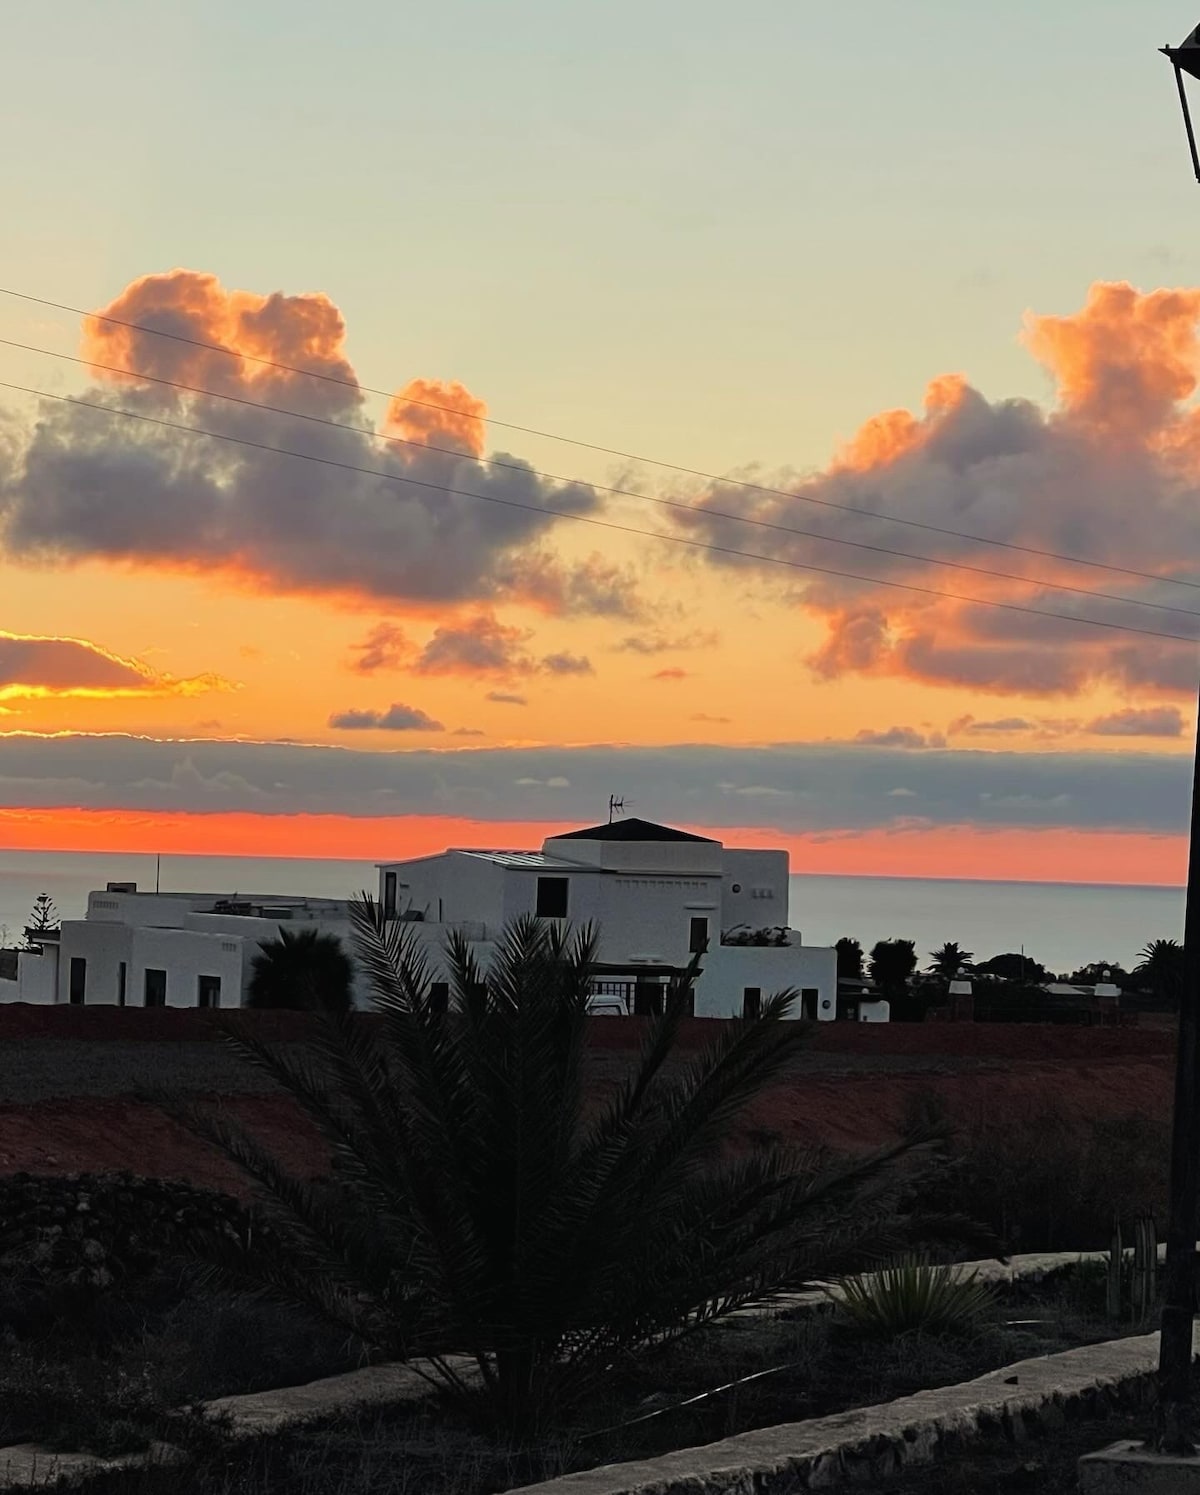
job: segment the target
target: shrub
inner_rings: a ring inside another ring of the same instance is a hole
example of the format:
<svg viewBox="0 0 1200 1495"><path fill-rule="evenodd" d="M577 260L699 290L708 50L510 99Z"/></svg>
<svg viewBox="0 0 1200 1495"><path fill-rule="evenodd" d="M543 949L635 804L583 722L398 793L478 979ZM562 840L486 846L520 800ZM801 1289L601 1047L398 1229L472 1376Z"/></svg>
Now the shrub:
<svg viewBox="0 0 1200 1495"><path fill-rule="evenodd" d="M978 1274L910 1258L870 1274L846 1277L829 1290L829 1295L845 1317L868 1337L892 1339L911 1334L938 1336L965 1336L976 1332L992 1311L995 1296L989 1287L978 1280Z"/></svg>

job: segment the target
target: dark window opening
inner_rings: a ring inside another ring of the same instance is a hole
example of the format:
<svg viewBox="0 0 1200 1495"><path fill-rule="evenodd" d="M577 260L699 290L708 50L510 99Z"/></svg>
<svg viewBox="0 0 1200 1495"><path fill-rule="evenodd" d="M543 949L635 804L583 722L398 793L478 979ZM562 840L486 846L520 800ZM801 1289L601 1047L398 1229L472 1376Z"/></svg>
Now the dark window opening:
<svg viewBox="0 0 1200 1495"><path fill-rule="evenodd" d="M123 1008L126 1004L127 992L127 965L126 961L120 961L118 969L117 994L117 1005Z"/></svg>
<svg viewBox="0 0 1200 1495"><path fill-rule="evenodd" d="M761 1015L762 999L762 992L760 987L746 987L743 992L743 1017L748 1019L757 1018Z"/></svg>
<svg viewBox="0 0 1200 1495"><path fill-rule="evenodd" d="M447 1014L449 1003L449 982L433 982L430 988L429 997L429 1007L431 1012L439 1016Z"/></svg>
<svg viewBox="0 0 1200 1495"><path fill-rule="evenodd" d="M634 991L634 1016L656 1017L661 1016L663 1009L663 989L661 984L648 982L637 982Z"/></svg>
<svg viewBox="0 0 1200 1495"><path fill-rule="evenodd" d="M385 917L391 918L395 917L397 897L397 873L389 871L384 873L384 911Z"/></svg>
<svg viewBox="0 0 1200 1495"><path fill-rule="evenodd" d="M219 1008L221 1004L221 976L200 974L198 978L198 1008Z"/></svg>
<svg viewBox="0 0 1200 1495"><path fill-rule="evenodd" d="M70 961L69 974L69 1002L73 1005L82 1005L85 1001L87 961L85 957L72 957Z"/></svg>
<svg viewBox="0 0 1200 1495"><path fill-rule="evenodd" d="M569 879L562 877L538 877L537 882L537 892L536 913L537 917L556 918L563 918L567 917Z"/></svg>
<svg viewBox="0 0 1200 1495"><path fill-rule="evenodd" d="M167 972L163 969L147 968L144 975L144 1007L165 1007L166 1001Z"/></svg>
<svg viewBox="0 0 1200 1495"><path fill-rule="evenodd" d="M808 1020L816 1020L818 1016L818 1009L819 989L805 988L801 992L801 1016Z"/></svg>
<svg viewBox="0 0 1200 1495"><path fill-rule="evenodd" d="M709 922L707 917L693 917L690 921L689 944L689 952L693 954L704 954L708 948L709 930Z"/></svg>

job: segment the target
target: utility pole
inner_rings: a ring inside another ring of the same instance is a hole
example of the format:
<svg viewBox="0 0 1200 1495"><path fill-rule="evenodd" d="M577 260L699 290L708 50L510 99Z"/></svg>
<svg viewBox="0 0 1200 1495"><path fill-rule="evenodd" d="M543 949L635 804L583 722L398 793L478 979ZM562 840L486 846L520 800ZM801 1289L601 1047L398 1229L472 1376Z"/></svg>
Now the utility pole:
<svg viewBox="0 0 1200 1495"><path fill-rule="evenodd" d="M1180 996L1169 1183L1169 1206L1158 1378L1158 1401L1154 1445L1160 1452L1188 1456L1196 1454L1192 1413L1193 1343L1196 1302L1196 1254L1198 1187L1200 1180L1200 706L1198 702L1197 740L1194 752L1183 956L1183 978ZM1162 48L1174 68L1193 168L1200 182L1200 163L1182 74L1200 78L1200 30L1198 26L1179 49Z"/></svg>

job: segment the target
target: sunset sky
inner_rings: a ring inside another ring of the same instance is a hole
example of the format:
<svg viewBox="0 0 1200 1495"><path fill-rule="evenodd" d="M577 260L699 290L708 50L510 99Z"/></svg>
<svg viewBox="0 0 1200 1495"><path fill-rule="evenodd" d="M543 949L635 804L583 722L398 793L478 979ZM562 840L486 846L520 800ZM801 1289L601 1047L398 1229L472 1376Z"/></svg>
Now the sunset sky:
<svg viewBox="0 0 1200 1495"><path fill-rule="evenodd" d="M534 844L555 828L603 819L612 793L642 816L792 851L794 870L1163 883L1182 879L1200 648L1200 190L1192 185L1170 70L1154 51L1200 19L1172 2L1017 4L664 0L450 0L438 6L69 0L8 15L0 83L5 161L0 306L0 830L0 847L386 858L461 844Z"/></svg>

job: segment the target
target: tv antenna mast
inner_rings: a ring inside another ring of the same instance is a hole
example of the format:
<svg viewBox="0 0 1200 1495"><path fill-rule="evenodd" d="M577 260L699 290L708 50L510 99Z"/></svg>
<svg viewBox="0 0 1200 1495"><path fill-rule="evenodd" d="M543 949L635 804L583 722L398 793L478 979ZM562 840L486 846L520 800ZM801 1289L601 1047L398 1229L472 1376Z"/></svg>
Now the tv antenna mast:
<svg viewBox="0 0 1200 1495"><path fill-rule="evenodd" d="M624 797L617 797L610 795L609 802L609 824L612 824L616 815L624 813L625 807L625 802Z"/></svg>

